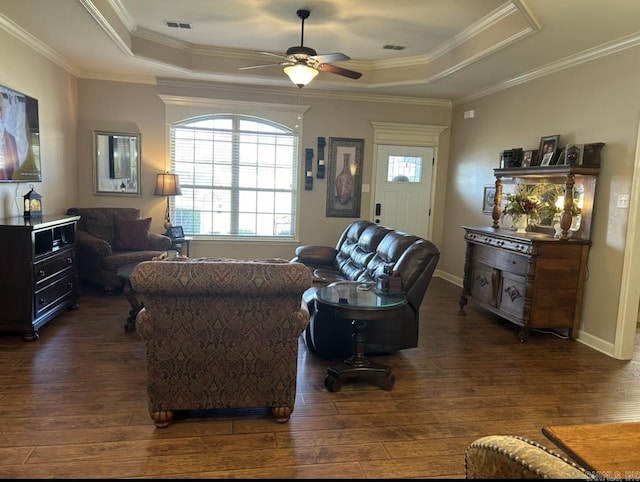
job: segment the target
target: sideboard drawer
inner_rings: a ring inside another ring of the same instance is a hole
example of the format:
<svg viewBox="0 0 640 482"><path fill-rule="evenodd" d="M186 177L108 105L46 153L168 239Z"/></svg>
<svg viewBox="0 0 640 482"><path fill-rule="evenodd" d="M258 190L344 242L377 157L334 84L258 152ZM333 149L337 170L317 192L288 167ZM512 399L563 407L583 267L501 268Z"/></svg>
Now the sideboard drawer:
<svg viewBox="0 0 640 482"><path fill-rule="evenodd" d="M67 249L33 264L34 278L36 285L46 282L65 270L69 270L75 266L75 249Z"/></svg>
<svg viewBox="0 0 640 482"><path fill-rule="evenodd" d="M521 275L526 275L528 268L529 257L525 255L519 255L515 253L497 248L482 246L475 246L474 253L474 259L496 268L502 270Z"/></svg>
<svg viewBox="0 0 640 482"><path fill-rule="evenodd" d="M63 303L67 302L69 297L74 296L75 290L74 281L74 273L71 272L56 280L42 289L34 293L34 314L36 318L43 314L43 313L52 309Z"/></svg>

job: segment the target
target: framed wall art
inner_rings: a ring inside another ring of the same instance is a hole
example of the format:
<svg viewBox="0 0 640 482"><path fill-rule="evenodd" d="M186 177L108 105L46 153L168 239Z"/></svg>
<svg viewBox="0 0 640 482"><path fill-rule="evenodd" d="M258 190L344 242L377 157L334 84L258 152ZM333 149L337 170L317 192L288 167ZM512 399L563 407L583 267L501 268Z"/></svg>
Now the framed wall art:
<svg viewBox="0 0 640 482"><path fill-rule="evenodd" d="M329 161L327 177L326 217L349 217L356 218L360 217L364 139L339 138L330 137L329 142Z"/></svg>
<svg viewBox="0 0 640 482"><path fill-rule="evenodd" d="M483 204L482 209L483 214L492 214L494 203L495 205L495 198L496 190L495 185L484 186Z"/></svg>
<svg viewBox="0 0 640 482"><path fill-rule="evenodd" d="M23 181L42 182L41 166L38 100L4 86L0 86L0 160L0 181L18 182Z"/></svg>

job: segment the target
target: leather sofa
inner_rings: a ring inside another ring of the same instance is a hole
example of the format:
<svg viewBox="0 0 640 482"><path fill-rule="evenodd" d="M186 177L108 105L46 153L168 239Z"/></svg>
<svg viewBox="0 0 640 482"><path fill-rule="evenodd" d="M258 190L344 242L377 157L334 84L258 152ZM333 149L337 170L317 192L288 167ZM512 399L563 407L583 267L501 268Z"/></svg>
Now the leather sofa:
<svg viewBox="0 0 640 482"><path fill-rule="evenodd" d="M428 240L365 220L359 220L348 225L339 238L335 247L312 245L298 246L295 251L295 257L290 261L303 263L313 272L314 286L305 292L303 299L308 305L311 316L309 327L305 331L305 341L311 350L322 357L335 358L352 355L354 349L352 319L336 318L333 314L316 308L314 298L315 291L318 287L335 282L375 282L387 270L391 270L402 277L407 304L395 309L385 310L387 315L383 320L367 321L365 348L365 354L385 354L418 346L419 310L440 257L439 249Z"/></svg>
<svg viewBox="0 0 640 482"><path fill-rule="evenodd" d="M507 435L491 435L479 439L471 443L465 451L465 473L467 479L558 479L597 480L597 474L586 470L563 456L535 442L522 437Z"/></svg>
<svg viewBox="0 0 640 482"><path fill-rule="evenodd" d="M301 300L303 292L311 286L311 274L303 265L281 260L259 260L247 261L210 258L193 258L182 260L173 258L168 260L143 262L136 266L130 277L131 286L145 307L136 317L137 332L146 342L147 389L149 413L156 427L161 428L170 424L176 411L239 408L268 408L277 422L287 422L295 406L299 339L309 320L309 312Z"/></svg>
<svg viewBox="0 0 640 482"><path fill-rule="evenodd" d="M76 230L76 250L78 278L101 287L106 293L110 294L123 287L125 280L117 276L118 269L124 265L147 261L160 255L171 247L171 239L166 236L148 231L152 218L141 219L141 210L134 208L73 208L67 209L67 214L80 216Z"/></svg>

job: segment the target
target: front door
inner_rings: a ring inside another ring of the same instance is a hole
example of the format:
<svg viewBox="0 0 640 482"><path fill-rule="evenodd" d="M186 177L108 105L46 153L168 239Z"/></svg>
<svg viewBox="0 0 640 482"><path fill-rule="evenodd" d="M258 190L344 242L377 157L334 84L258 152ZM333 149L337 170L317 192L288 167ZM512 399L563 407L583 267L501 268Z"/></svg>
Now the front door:
<svg viewBox="0 0 640 482"><path fill-rule="evenodd" d="M433 147L400 146L390 145L378 145L377 150L375 194L374 205L374 222L428 239L432 178L434 151Z"/></svg>

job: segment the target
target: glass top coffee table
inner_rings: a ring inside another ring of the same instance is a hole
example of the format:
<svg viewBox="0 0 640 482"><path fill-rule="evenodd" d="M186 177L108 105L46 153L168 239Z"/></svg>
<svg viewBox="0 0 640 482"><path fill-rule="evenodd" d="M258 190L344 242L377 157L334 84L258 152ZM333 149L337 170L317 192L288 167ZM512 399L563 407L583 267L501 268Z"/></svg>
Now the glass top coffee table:
<svg viewBox="0 0 640 482"><path fill-rule="evenodd" d="M365 356L366 326L366 320L383 320L386 316L385 311L406 304L406 297L402 294L386 294L377 292L374 283L366 284L367 290L359 289L360 284L351 282L343 283L338 282L319 289L315 293L316 308L332 312L335 317L351 319L353 328L354 351L352 356L344 360L341 366L328 367L325 385L329 391L336 392L342 388L342 380L359 377L375 378L381 380L381 388L385 390L392 390L396 378L391 373L389 366L373 362Z"/></svg>

